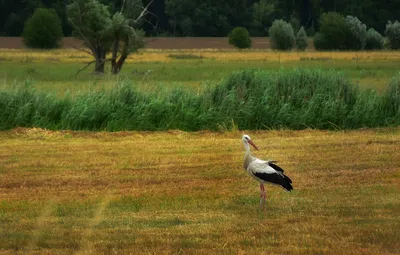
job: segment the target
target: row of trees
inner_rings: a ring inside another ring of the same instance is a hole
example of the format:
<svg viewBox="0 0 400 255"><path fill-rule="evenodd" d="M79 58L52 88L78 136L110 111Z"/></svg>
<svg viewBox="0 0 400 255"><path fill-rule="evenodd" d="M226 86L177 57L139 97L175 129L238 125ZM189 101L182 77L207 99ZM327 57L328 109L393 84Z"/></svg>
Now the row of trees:
<svg viewBox="0 0 400 255"><path fill-rule="evenodd" d="M393 22L389 21L386 25L385 34L387 38L386 42L381 34L372 28L367 29L366 25L356 17L350 16L344 16L335 12L329 12L322 14L320 22L320 29L313 38L314 45L317 50L369 50L382 49L386 46L389 49L400 49L400 23L397 21ZM274 21L268 31L271 44L271 48L281 50L291 50L296 44L297 50L305 50L307 47L307 35L303 26L295 33L293 25L281 19ZM247 29L243 27L237 27L230 32L229 37L229 43L238 48L251 48L251 40L250 35Z"/></svg>
<svg viewBox="0 0 400 255"><path fill-rule="evenodd" d="M109 7L98 0L72 0L66 8L67 18L74 29L75 35L84 41L88 53L94 56L95 72L104 73L105 63L110 61L112 73L117 74L121 69L125 61L129 55L144 46L144 32L141 28L146 20L146 16L153 14L148 10L153 0L149 2L147 6L143 6L141 0L124 0L119 10L111 12ZM314 39L315 49L340 50L347 50L378 49L383 48L383 38L378 32L371 28L367 31L366 26L356 17L351 16L343 17L340 13L331 12L322 14L320 28ZM57 47L58 43L62 36L61 22L54 9L38 8L25 25L23 36L26 44L31 47L42 48L50 48ZM307 46L307 35L304 27L300 27L295 38L293 24L280 19L274 21L268 31L273 49L286 50L291 50L295 43L299 50L305 50ZM229 35L229 42L239 48L247 48L251 47L250 35L245 27L236 27ZM393 23L389 21L386 26L385 34L388 38L388 45L393 49L400 49L400 23L397 21ZM111 53L111 58L107 58Z"/></svg>
<svg viewBox="0 0 400 255"><path fill-rule="evenodd" d="M270 36L271 48L281 50L291 50L295 43L298 50L304 51L308 45L307 35L304 27L301 27L297 33L297 35L295 38L294 31L292 25L288 23L283 20L275 20L272 25L268 31ZM240 49L251 48L252 43L251 38L247 29L243 27L236 27L229 33L228 38L230 44Z"/></svg>
<svg viewBox="0 0 400 255"><path fill-rule="evenodd" d="M274 20L281 19L288 21L296 32L303 25L309 35L313 37L314 31L319 31L321 15L327 12L336 12L345 16L349 15L357 17L370 27L383 34L385 30L387 21L399 19L400 15L400 0L383 1L379 0L333 0L327 1L323 0L154 0L148 10L152 13L142 27L147 35L156 36L225 36L235 27L240 26L247 27L251 36L266 36L266 28L271 26ZM71 36L74 28L68 21L66 7L72 0L20 0L6 1L2 0L0 4L0 35L7 36L20 36L23 30L24 24L29 17L33 14L34 10L40 7L53 8L60 18L64 36ZM98 0L108 6L111 13L120 10L125 0ZM147 6L150 0L138 0L142 6Z"/></svg>

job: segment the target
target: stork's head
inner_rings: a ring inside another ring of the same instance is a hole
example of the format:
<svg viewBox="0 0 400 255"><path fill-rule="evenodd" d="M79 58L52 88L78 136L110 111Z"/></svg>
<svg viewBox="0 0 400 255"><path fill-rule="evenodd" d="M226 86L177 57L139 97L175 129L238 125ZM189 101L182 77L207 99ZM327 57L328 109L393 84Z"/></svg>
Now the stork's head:
<svg viewBox="0 0 400 255"><path fill-rule="evenodd" d="M257 147L253 142L250 137L250 136L245 134L245 135L242 136L242 140L246 147L247 145L248 147L248 144L252 145L256 150L260 150Z"/></svg>

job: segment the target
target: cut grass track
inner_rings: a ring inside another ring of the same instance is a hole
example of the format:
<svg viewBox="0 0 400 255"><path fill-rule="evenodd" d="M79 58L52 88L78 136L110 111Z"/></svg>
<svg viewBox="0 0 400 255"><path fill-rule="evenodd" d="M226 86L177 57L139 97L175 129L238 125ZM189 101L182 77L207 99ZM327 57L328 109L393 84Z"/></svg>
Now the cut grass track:
<svg viewBox="0 0 400 255"><path fill-rule="evenodd" d="M258 209L259 193L258 185L242 168L243 146L240 140L242 133L237 131L221 133L205 132L188 133L179 131L161 132L90 132L50 131L38 129L16 129L0 133L0 253L29 252L58 254L63 253L175 253L230 254L235 253L260 254L398 254L400 239L400 190L400 128L348 131L262 131L249 133L262 151L254 153L260 158L277 160L294 182L294 191L290 194L275 186L267 186L267 209L265 214Z"/></svg>

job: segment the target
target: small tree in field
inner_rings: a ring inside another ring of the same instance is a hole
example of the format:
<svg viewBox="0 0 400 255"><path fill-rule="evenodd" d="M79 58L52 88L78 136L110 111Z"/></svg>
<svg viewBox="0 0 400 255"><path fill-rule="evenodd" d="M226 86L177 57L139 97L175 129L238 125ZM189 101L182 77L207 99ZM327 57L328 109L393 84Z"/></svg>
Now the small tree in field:
<svg viewBox="0 0 400 255"><path fill-rule="evenodd" d="M303 26L302 26L298 32L296 38L296 46L298 50L305 51L308 45L307 39L307 35L305 30Z"/></svg>
<svg viewBox="0 0 400 255"><path fill-rule="evenodd" d="M118 74L128 56L144 46L143 38L144 34L143 30L138 29L144 16L148 13L147 9L153 0L150 1L146 7L143 7L141 0L124 0L121 9L112 15L107 5L102 4L97 0L71 0L71 2L67 7L67 12L68 18L74 29L77 37L81 38L89 50L89 54L93 55L95 59L95 72L100 73L104 73L105 61L111 61L111 69L113 74ZM111 59L106 59L107 53L111 53Z"/></svg>
<svg viewBox="0 0 400 255"><path fill-rule="evenodd" d="M271 48L273 49L284 50L291 50L293 47L295 40L294 32L292 27L291 24L290 24L283 20L275 20L272 25L268 31L271 43Z"/></svg>
<svg viewBox="0 0 400 255"><path fill-rule="evenodd" d="M397 20L393 23L390 21L389 20L386 26L385 35L387 36L389 43L391 49L400 49L400 24Z"/></svg>
<svg viewBox="0 0 400 255"><path fill-rule="evenodd" d="M38 8L33 14L26 22L22 35L25 45L31 48L40 48L47 49L56 48L60 46L60 42L63 36L61 23L60 19L54 9Z"/></svg>
<svg viewBox="0 0 400 255"><path fill-rule="evenodd" d="M240 49L249 48L251 47L252 43L249 33L247 29L243 27L236 27L228 34L229 44L230 44Z"/></svg>
<svg viewBox="0 0 400 255"><path fill-rule="evenodd" d="M365 49L368 50L383 49L384 45L384 40L381 34L372 28L370 28L367 32L366 38L366 42Z"/></svg>

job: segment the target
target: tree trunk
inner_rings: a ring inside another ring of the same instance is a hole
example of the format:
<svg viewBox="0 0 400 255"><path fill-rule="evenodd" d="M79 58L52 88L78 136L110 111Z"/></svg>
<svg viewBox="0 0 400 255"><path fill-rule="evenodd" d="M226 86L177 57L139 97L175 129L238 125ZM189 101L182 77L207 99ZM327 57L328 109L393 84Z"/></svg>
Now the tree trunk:
<svg viewBox="0 0 400 255"><path fill-rule="evenodd" d="M105 53L102 49L98 49L96 52L95 56L96 62L95 69L95 73L100 74L104 74L105 68Z"/></svg>
<svg viewBox="0 0 400 255"><path fill-rule="evenodd" d="M117 62L112 62L112 73L114 74L118 74L120 71L124 63L124 62L128 56L128 54L123 54L123 56L122 54Z"/></svg>
<svg viewBox="0 0 400 255"><path fill-rule="evenodd" d="M96 60L95 73L102 74L104 74L105 64L104 60Z"/></svg>
<svg viewBox="0 0 400 255"><path fill-rule="evenodd" d="M111 61L112 73L115 74L116 74L120 71L117 71L117 56L119 49L119 36L116 36L116 37L113 44L112 55Z"/></svg>

